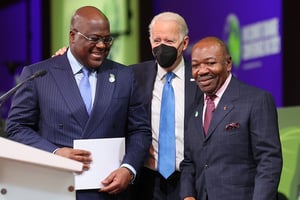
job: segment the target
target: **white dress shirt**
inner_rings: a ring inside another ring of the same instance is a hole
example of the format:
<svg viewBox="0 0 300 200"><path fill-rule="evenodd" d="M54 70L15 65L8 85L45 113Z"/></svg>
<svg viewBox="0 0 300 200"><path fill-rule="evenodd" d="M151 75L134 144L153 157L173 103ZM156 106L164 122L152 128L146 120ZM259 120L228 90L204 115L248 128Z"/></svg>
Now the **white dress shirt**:
<svg viewBox="0 0 300 200"><path fill-rule="evenodd" d="M176 75L172 81L172 85L174 89L175 101L175 124L176 146L176 170L179 170L179 165L183 158L183 150L184 118L184 107L185 109L184 103L185 89L184 60L183 57L180 63L172 72ZM158 69L154 85L153 96L152 100L151 115L152 138L152 143L154 150L154 155L155 163L154 170L157 170L158 152L159 125L160 123L160 114L161 100L163 88L165 81L165 74L167 73L162 67L158 66ZM154 167L148 166L150 168Z"/></svg>

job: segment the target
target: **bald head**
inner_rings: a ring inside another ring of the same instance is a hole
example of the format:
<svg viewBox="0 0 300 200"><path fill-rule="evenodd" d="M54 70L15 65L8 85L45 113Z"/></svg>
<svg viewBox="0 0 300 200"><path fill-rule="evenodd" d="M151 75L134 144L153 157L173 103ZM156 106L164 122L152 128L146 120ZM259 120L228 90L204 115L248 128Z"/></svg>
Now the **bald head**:
<svg viewBox="0 0 300 200"><path fill-rule="evenodd" d="M192 51L196 51L194 50L201 47L204 47L215 46L219 48L219 51L223 53L223 55L229 55L229 52L226 45L223 41L216 37L210 36L204 38L199 40L199 41L195 43L192 49Z"/></svg>
<svg viewBox="0 0 300 200"><path fill-rule="evenodd" d="M110 28L109 21L105 14L95 7L91 6L85 6L76 10L71 19L70 32L69 44L70 50L78 62L87 67L95 69L100 67L104 59L108 56L112 43L113 42L103 42L106 41L112 41L110 34Z"/></svg>
<svg viewBox="0 0 300 200"><path fill-rule="evenodd" d="M109 22L108 18L104 15L105 14L98 9L98 8L91 6L85 6L76 10L73 15L71 19L71 29L76 29L82 25L82 23L94 23L100 20L104 23L107 23L109 27Z"/></svg>

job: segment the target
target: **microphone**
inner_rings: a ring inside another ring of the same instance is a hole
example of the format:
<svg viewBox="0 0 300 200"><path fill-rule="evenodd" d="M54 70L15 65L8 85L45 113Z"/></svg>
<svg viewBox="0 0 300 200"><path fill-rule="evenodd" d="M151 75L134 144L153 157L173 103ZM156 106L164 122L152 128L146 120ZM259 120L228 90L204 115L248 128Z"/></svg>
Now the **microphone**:
<svg viewBox="0 0 300 200"><path fill-rule="evenodd" d="M46 70L42 70L35 72L35 73L21 82L19 83L14 87L0 97L0 107L1 107L3 103L17 91L21 86L27 82L32 80L38 77L40 77L44 76L47 72Z"/></svg>

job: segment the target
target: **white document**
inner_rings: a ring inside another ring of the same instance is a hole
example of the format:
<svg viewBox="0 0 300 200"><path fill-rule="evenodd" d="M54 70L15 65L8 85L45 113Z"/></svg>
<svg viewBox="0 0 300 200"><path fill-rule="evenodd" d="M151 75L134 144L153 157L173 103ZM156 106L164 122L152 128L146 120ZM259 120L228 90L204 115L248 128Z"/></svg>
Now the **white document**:
<svg viewBox="0 0 300 200"><path fill-rule="evenodd" d="M125 138L104 138L102 139L88 139L74 140L74 148L78 149L82 149L90 151L93 160L88 171L84 171L83 173L79 174L75 174L75 190L88 189L98 189L102 187L101 181L105 179L111 172L119 168L125 154Z"/></svg>

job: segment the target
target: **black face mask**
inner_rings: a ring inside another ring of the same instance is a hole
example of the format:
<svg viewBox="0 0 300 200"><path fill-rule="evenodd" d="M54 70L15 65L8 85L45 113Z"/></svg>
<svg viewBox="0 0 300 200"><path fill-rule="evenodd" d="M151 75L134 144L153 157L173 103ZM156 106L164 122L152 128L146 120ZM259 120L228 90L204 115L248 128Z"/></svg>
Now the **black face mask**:
<svg viewBox="0 0 300 200"><path fill-rule="evenodd" d="M166 68L167 68L173 65L177 58L177 50L175 47L162 44L158 46L154 48L153 47L153 52L154 56L161 67Z"/></svg>

